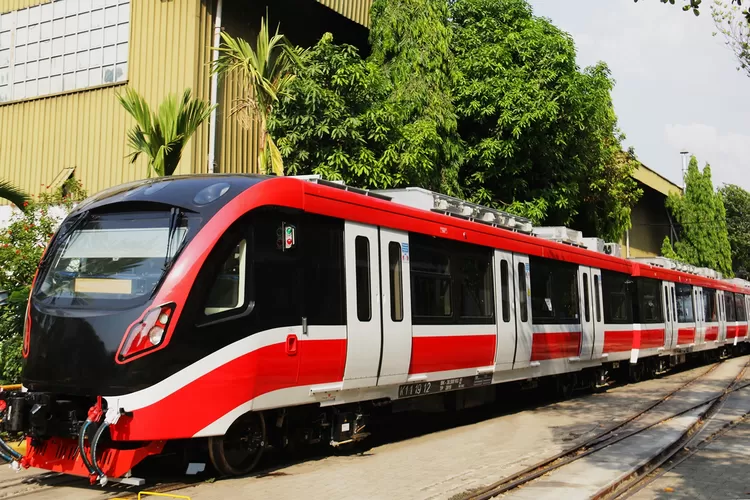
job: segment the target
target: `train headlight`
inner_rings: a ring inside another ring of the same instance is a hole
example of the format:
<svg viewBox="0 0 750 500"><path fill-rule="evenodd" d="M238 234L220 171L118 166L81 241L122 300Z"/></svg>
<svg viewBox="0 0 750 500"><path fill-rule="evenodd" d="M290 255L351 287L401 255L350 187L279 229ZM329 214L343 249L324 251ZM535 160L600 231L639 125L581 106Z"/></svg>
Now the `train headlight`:
<svg viewBox="0 0 750 500"><path fill-rule="evenodd" d="M152 309L145 314L141 320L133 324L129 330L124 340L118 353L118 361L125 361L138 356L145 354L150 350L162 344L164 340L167 327L174 309L174 304L168 304Z"/></svg>
<svg viewBox="0 0 750 500"><path fill-rule="evenodd" d="M157 326L153 326L149 331L149 339L152 345L156 346L160 344L163 338L164 334L164 328Z"/></svg>

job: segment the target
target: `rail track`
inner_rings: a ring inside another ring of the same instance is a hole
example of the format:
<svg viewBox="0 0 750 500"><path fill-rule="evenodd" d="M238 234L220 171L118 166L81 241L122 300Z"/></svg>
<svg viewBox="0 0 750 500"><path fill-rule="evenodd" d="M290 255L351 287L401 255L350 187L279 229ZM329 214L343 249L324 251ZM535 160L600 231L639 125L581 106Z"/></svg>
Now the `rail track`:
<svg viewBox="0 0 750 500"><path fill-rule="evenodd" d="M712 411L719 407L728 394L749 387L750 383L739 384L750 364L750 360L726 387L720 395L705 399L696 404L650 424L621 434L616 433L635 421L643 417L691 385L701 380L727 361L712 365L709 369L681 385L650 405L627 418L605 429L583 442L567 449L554 456L550 457L481 489L472 491L461 497L466 500L488 500L530 483L535 480L581 459L673 419L709 405L701 418L685 433L689 439L699 430L698 424L706 421L710 416ZM594 498L601 499L614 498L613 494L621 495L627 487L625 482L652 472L690 442L681 440L673 446L676 448L665 460L661 455L652 459L643 471L608 486L599 491Z"/></svg>
<svg viewBox="0 0 750 500"><path fill-rule="evenodd" d="M749 360L732 382L722 394L712 401L709 407L700 418L685 431L680 439L631 475L616 483L609 485L598 492L592 499L597 500L624 499L630 497L650 484L665 473L674 468L692 456L709 443L746 419L750 412L745 413L700 441L695 442L701 431L705 429L713 416L720 412L722 406L730 394L750 385L750 383L741 384L746 372L750 366Z"/></svg>

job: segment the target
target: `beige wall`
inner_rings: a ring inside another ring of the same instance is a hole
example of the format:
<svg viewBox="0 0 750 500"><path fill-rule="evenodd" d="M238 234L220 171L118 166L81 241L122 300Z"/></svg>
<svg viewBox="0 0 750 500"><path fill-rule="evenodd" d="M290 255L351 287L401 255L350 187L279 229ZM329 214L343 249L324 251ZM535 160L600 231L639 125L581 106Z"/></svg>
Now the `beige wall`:
<svg viewBox="0 0 750 500"><path fill-rule="evenodd" d="M639 182L639 187L643 189L644 195L633 208L631 216L632 226L629 232L630 236L630 257L648 257L660 255L661 246L665 236L669 236L670 228L670 223L665 206L666 196L659 192ZM622 244L625 249L625 240Z"/></svg>

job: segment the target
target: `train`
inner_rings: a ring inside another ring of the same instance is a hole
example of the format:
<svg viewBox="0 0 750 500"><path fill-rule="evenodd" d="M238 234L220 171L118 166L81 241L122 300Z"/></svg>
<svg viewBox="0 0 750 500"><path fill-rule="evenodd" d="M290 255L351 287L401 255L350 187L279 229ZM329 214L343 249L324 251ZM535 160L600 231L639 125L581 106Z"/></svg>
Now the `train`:
<svg viewBox="0 0 750 500"><path fill-rule="evenodd" d="M570 241L556 232L537 231L527 219L423 189L364 190L318 178L217 174L148 179L105 190L85 200L68 215L47 246L32 287L24 324L22 390L0 392L0 431L26 437L25 456L0 439L0 456L18 469L32 467L90 478L92 483L144 483L132 470L145 460L164 455L171 446L198 446L221 475L237 476L253 471L267 448L322 443L341 447L368 437L372 415L402 411L452 411L498 401L506 384L551 383L563 398L576 389L606 386L615 372L634 380L662 373L691 358L716 359L747 347L750 285L663 259L628 259Z"/></svg>

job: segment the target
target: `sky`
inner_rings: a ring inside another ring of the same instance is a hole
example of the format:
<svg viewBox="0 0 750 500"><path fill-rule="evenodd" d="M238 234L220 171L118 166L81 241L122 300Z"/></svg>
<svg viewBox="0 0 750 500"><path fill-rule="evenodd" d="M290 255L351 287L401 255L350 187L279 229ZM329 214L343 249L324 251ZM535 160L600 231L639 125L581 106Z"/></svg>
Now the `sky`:
<svg viewBox="0 0 750 500"><path fill-rule="evenodd" d="M714 2L705 2L700 17L681 11L681 0L674 7L655 0L642 0L635 4L632 0L530 0L536 15L549 18L558 27L571 34L576 44L579 65L585 67L602 60L608 64L616 81L613 100L620 127L627 137L623 145L634 147L640 161L677 184L681 184L681 151L686 150L695 155L702 168L707 161L711 166L714 186L732 182L750 190L750 78L738 69L732 50L725 46L721 35L713 36L715 29L708 6Z"/></svg>

